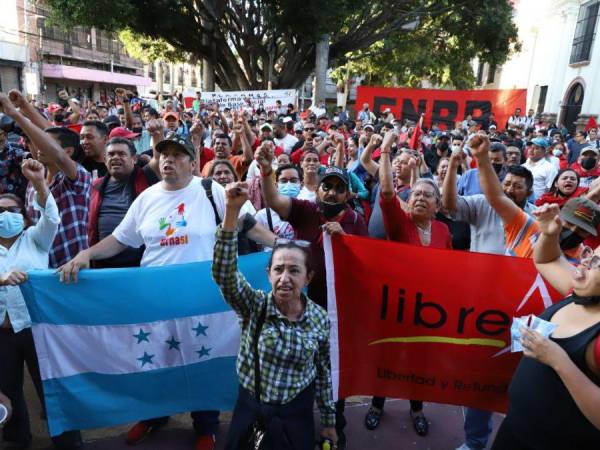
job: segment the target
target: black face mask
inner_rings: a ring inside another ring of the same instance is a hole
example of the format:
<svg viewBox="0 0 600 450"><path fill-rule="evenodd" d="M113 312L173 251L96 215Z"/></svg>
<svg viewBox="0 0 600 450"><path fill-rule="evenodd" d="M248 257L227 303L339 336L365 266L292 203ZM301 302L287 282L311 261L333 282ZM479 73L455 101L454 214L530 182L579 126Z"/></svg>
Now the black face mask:
<svg viewBox="0 0 600 450"><path fill-rule="evenodd" d="M135 133L142 133L143 131L143 127L132 127L132 131Z"/></svg>
<svg viewBox="0 0 600 450"><path fill-rule="evenodd" d="M441 152L447 152L449 148L449 146L447 142L441 142L437 144L437 149Z"/></svg>
<svg viewBox="0 0 600 450"><path fill-rule="evenodd" d="M600 304L600 296L580 296L575 293L572 293L571 296L575 304L587 306L588 305L596 305Z"/></svg>
<svg viewBox="0 0 600 450"><path fill-rule="evenodd" d="M594 168L595 167L597 163L597 159L595 158L582 158L581 162L581 166L586 170L590 170Z"/></svg>
<svg viewBox="0 0 600 450"><path fill-rule="evenodd" d="M64 115L62 114L55 114L54 119L55 122L58 123L62 123L64 120Z"/></svg>
<svg viewBox="0 0 600 450"><path fill-rule="evenodd" d="M323 214L327 219L331 219L335 217L346 208L346 202L338 203L328 203L317 200L316 202L319 208Z"/></svg>
<svg viewBox="0 0 600 450"><path fill-rule="evenodd" d="M502 170L504 166L504 164L500 163L492 163L493 168L497 175L499 175Z"/></svg>
<svg viewBox="0 0 600 450"><path fill-rule="evenodd" d="M559 245L562 250L567 250L575 248L581 244L584 240L584 238L580 236L572 230L567 229L563 229L560 234L559 241Z"/></svg>

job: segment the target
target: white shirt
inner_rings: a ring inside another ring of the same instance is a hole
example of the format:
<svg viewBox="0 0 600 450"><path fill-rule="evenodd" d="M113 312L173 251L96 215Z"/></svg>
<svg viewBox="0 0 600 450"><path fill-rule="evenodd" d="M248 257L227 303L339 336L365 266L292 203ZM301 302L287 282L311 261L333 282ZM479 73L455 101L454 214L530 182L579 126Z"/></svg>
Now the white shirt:
<svg viewBox="0 0 600 450"><path fill-rule="evenodd" d="M61 220L54 197L48 192L45 208L41 208L37 202L37 193L34 197L33 208L41 213L38 223L25 229L8 250L0 244L0 274L16 270L25 271L32 269L47 269L49 265L49 254ZM4 322L5 317L7 313L15 333L31 326L31 320L24 299L18 286L0 286L0 324Z"/></svg>
<svg viewBox="0 0 600 450"><path fill-rule="evenodd" d="M277 237L288 239L294 239L294 230L292 226L287 221L283 221L277 213L272 209L270 209L271 216L273 227L272 232L277 235ZM255 216L256 221L265 227L265 228L270 229L268 221L267 213L267 209L265 208L257 212ZM270 247L268 250L271 251Z"/></svg>
<svg viewBox="0 0 600 450"><path fill-rule="evenodd" d="M299 139L287 133L286 133L285 137L281 139L277 138L274 139L275 144L283 149L285 153L290 154L294 145L299 141Z"/></svg>
<svg viewBox="0 0 600 450"><path fill-rule="evenodd" d="M312 202L316 202L316 192L311 191L304 186L303 186L297 198L300 200L307 200Z"/></svg>
<svg viewBox="0 0 600 450"><path fill-rule="evenodd" d="M216 224L214 210L201 183L201 178L194 176L188 186L176 191L168 191L163 186L163 182L153 185L140 194L133 203L122 221L113 232L113 236L121 243L136 248L145 245L145 249L140 266L158 266L212 260L215 241ZM213 181L211 190L218 214L223 218L225 207L224 187ZM246 204L239 215L248 212Z"/></svg>
<svg viewBox="0 0 600 450"><path fill-rule="evenodd" d="M522 166L531 171L533 176L533 187L534 197L537 198L547 192L551 187L558 170L554 164L544 158L543 158L538 161L534 162L529 159Z"/></svg>

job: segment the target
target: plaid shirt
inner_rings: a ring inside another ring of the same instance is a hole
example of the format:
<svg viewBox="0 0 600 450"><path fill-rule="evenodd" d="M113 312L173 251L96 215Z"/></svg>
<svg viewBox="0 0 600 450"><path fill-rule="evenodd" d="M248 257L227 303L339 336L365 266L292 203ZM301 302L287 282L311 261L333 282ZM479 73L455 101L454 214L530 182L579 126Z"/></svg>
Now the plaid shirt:
<svg viewBox="0 0 600 450"><path fill-rule="evenodd" d="M335 426L335 409L332 397L329 336L330 324L325 310L306 298L305 314L297 321L290 321L278 311L273 302L272 294L253 289L237 269L237 233L223 231L221 227L217 229L212 270L214 280L219 286L224 298L240 318L240 324L242 330L240 348L237 361L237 370L241 385L254 394L254 359L253 340L259 316L266 302L266 318L261 331L258 348L260 361L261 391L261 400L268 403L283 404L290 402L315 380L316 398L323 426L330 427Z"/></svg>
<svg viewBox="0 0 600 450"><path fill-rule="evenodd" d="M4 148L0 152L0 194L7 193L15 194L23 200L28 181L22 174L20 167L27 153L23 148L7 143Z"/></svg>
<svg viewBox="0 0 600 450"><path fill-rule="evenodd" d="M88 248L88 237L87 233L88 217L88 207L91 184L91 176L81 165L77 164L77 179L72 181L61 172L56 175L49 188L56 201L61 218L60 224L50 252L50 267L57 268L74 258L81 251ZM32 221L36 224L39 219L39 213L33 209L34 191L30 183L27 189L27 212Z"/></svg>

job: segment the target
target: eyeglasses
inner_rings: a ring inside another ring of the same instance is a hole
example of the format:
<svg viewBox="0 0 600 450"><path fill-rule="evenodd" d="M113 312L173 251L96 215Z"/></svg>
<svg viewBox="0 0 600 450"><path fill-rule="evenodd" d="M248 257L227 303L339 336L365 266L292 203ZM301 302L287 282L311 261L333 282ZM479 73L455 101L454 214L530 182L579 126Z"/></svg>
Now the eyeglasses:
<svg viewBox="0 0 600 450"><path fill-rule="evenodd" d="M600 256L595 255L594 250L586 245L581 252L580 262L583 266L589 269L595 269L600 267Z"/></svg>
<svg viewBox="0 0 600 450"><path fill-rule="evenodd" d="M21 213L21 208L17 206L1 207L0 205L0 214L5 212L16 213Z"/></svg>
<svg viewBox="0 0 600 450"><path fill-rule="evenodd" d="M316 128L314 127L306 127L305 126L304 131L309 131L307 132L314 131L315 131Z"/></svg>
<svg viewBox="0 0 600 450"><path fill-rule="evenodd" d="M337 194L343 194L345 193L347 189L345 185L341 184L334 185L328 182L322 182L320 186L321 188L324 192L328 192L333 189L334 189Z"/></svg>
<svg viewBox="0 0 600 450"><path fill-rule="evenodd" d="M296 240L284 238L279 238L279 237L275 239L274 248L285 246L294 246L302 248L310 248L311 244L309 241L303 240Z"/></svg>
<svg viewBox="0 0 600 450"><path fill-rule="evenodd" d="M427 199L432 199L435 197L435 193L434 192L424 191L412 191L412 193L411 195L415 197L423 197Z"/></svg>

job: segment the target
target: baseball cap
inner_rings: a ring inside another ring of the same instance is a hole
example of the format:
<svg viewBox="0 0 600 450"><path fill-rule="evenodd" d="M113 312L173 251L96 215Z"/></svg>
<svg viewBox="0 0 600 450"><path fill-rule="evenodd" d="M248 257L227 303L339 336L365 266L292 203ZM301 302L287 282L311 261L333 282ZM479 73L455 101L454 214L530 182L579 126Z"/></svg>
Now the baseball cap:
<svg viewBox="0 0 600 450"><path fill-rule="evenodd" d="M537 137L533 139L532 138L531 142L533 145L544 148L544 149L548 147L548 142L545 138L539 137Z"/></svg>
<svg viewBox="0 0 600 450"><path fill-rule="evenodd" d="M125 127L116 127L111 131L109 135L109 139L111 139L117 137L128 139L132 139L138 136L139 136L140 133L135 133L127 128Z"/></svg>
<svg viewBox="0 0 600 450"><path fill-rule="evenodd" d="M159 142L156 146L156 151L160 153L164 151L171 146L178 148L182 152L190 156L194 161L196 158L196 152L194 147L190 141L177 134L174 134Z"/></svg>
<svg viewBox="0 0 600 450"><path fill-rule="evenodd" d="M173 117L175 120L179 120L179 116L176 112L172 111L170 111L165 113L164 112L163 118L166 119L169 117Z"/></svg>
<svg viewBox="0 0 600 450"><path fill-rule="evenodd" d="M59 110L63 110L64 109L60 104L54 103L50 103L48 106L48 110L50 113L54 113Z"/></svg>
<svg viewBox="0 0 600 450"><path fill-rule="evenodd" d="M327 178L331 177L335 177L339 179L348 186L349 184L349 177L347 172L345 169L341 169L337 167L331 166L326 168L324 172L322 172L320 179L322 181Z"/></svg>
<svg viewBox="0 0 600 450"><path fill-rule="evenodd" d="M284 123L284 124L288 122L291 122L293 119L291 117L287 116L282 119L282 123ZM273 122L275 123L278 121Z"/></svg>
<svg viewBox="0 0 600 450"><path fill-rule="evenodd" d="M365 125L364 124L363 129L365 129L369 128L374 131L374 126L371 124L369 123Z"/></svg>
<svg viewBox="0 0 600 450"><path fill-rule="evenodd" d="M594 236L597 236L597 228L600 224L600 207L592 201L583 197L578 197L573 199L568 200L560 211L560 217L570 224L573 224Z"/></svg>
<svg viewBox="0 0 600 450"><path fill-rule="evenodd" d="M582 155L587 152L593 152L597 157L600 153L596 148L589 146L582 149L581 148L580 154Z"/></svg>
<svg viewBox="0 0 600 450"><path fill-rule="evenodd" d="M273 127L268 123L264 123L260 128L261 131L265 129L267 129L272 132L273 131Z"/></svg>

